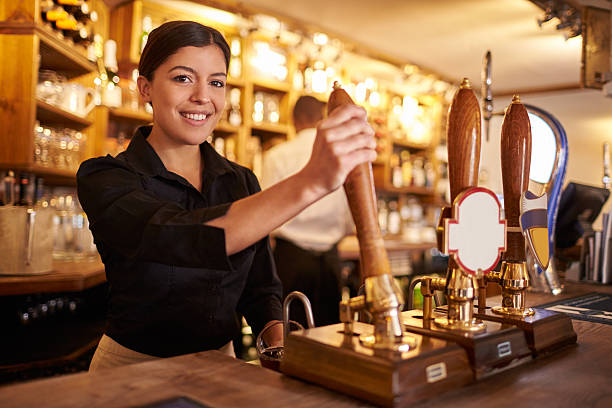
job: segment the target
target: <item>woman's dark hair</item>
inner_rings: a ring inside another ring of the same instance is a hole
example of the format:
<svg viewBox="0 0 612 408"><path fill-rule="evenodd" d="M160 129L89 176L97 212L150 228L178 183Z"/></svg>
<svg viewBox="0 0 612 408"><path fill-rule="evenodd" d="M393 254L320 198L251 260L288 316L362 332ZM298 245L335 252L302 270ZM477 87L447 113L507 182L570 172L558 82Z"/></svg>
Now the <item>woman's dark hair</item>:
<svg viewBox="0 0 612 408"><path fill-rule="evenodd" d="M215 29L192 21L170 21L162 25L155 29L149 34L147 42L141 55L138 68L140 74L152 82L154 72L159 66L165 62L167 58L174 54L181 48L189 46L202 47L212 45L218 46L223 53L227 69L229 65L230 53L230 49L226 41L221 33Z"/></svg>

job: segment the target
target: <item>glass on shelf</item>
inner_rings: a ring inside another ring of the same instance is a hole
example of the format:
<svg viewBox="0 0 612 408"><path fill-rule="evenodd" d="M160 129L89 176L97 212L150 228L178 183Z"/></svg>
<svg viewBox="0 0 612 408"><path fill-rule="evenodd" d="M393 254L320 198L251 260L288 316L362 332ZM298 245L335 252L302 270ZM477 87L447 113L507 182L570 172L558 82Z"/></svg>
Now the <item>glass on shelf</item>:
<svg viewBox="0 0 612 408"><path fill-rule="evenodd" d="M263 122L264 118L264 93L262 92L256 92L255 95L254 101L253 112L252 116L254 122L259 123Z"/></svg>
<svg viewBox="0 0 612 408"><path fill-rule="evenodd" d="M273 123L278 123L280 118L279 99L278 95L272 94L265 94L265 117L268 122Z"/></svg>
<svg viewBox="0 0 612 408"><path fill-rule="evenodd" d="M89 226L87 218L78 201L75 194L71 192L67 192L62 189L57 194L53 194L49 197L48 204L55 212L53 219L53 235L54 239L53 252L53 259L63 261L92 260L97 259L97 252Z"/></svg>
<svg viewBox="0 0 612 408"><path fill-rule="evenodd" d="M62 98L66 81L65 77L52 70L40 70L39 72L38 83L36 87L36 96L45 102L49 104L58 106L62 104Z"/></svg>

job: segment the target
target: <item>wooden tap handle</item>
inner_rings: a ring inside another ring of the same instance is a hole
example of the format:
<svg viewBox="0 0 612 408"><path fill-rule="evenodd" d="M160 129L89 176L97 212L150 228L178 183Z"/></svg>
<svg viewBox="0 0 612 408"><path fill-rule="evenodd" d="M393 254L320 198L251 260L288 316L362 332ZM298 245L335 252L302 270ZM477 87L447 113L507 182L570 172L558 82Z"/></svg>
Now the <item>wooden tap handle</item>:
<svg viewBox="0 0 612 408"><path fill-rule="evenodd" d="M454 97L449 110L447 125L448 168L451 198L451 203L455 200L456 196L468 187L477 187L478 179L481 145L481 114L479 104L468 80L465 77Z"/></svg>
<svg viewBox="0 0 612 408"><path fill-rule="evenodd" d="M519 218L520 214L520 201L522 194L528 189L531 157L531 133L530 124L526 108L520 101L518 96L514 96L512 102L506 111L501 129L501 164L504 200L504 210L508 228L520 228ZM502 258L507 261L525 262L525 241L521 232L507 232L507 249Z"/></svg>
<svg viewBox="0 0 612 408"><path fill-rule="evenodd" d="M378 222L376 197L374 187L371 163L367 162L359 165L349 173L344 184L345 191L356 228L360 249L361 278L363 282L367 277L390 274L390 268L387 254ZM341 105L353 103L349 95L335 82L334 89L330 95L327 108L328 114Z"/></svg>

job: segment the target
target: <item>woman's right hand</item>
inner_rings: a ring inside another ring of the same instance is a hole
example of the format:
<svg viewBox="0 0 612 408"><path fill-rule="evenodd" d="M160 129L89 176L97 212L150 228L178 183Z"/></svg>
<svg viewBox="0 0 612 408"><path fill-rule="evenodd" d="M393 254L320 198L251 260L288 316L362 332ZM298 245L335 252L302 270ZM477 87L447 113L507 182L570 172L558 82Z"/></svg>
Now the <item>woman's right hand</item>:
<svg viewBox="0 0 612 408"><path fill-rule="evenodd" d="M347 104L338 107L325 119L321 121L317 127L317 133L310 159L302 171L313 188L325 195L341 186L350 172L359 164L376 160L376 144L374 136L375 132L368 123L365 109L357 105Z"/></svg>

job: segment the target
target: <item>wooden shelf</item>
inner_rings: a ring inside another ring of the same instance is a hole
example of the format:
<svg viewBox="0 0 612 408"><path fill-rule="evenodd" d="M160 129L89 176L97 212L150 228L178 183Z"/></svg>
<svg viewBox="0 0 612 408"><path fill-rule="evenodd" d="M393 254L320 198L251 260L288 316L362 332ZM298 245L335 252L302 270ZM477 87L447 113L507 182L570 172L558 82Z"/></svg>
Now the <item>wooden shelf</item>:
<svg viewBox="0 0 612 408"><path fill-rule="evenodd" d="M425 243L408 243L402 240L385 238L384 241L385 250L390 254L394 252L420 252L435 248L437 244L429 242ZM339 256L342 260L359 260L360 256L359 251L359 244L357 238L354 236L349 236L342 239L338 245Z"/></svg>
<svg viewBox="0 0 612 408"><path fill-rule="evenodd" d="M135 111L130 109L124 108L109 108L109 115L113 118L117 120L122 120L132 122L145 124L153 121L153 115L143 111Z"/></svg>
<svg viewBox="0 0 612 408"><path fill-rule="evenodd" d="M406 141L403 141L389 136L389 140L393 145L403 147L412 150L426 150L430 148L431 147L428 143L427 145L411 143Z"/></svg>
<svg viewBox="0 0 612 408"><path fill-rule="evenodd" d="M287 124L273 123L262 122L260 123L254 123L250 126L252 130L264 132L269 133L273 133L286 135L289 131L289 127Z"/></svg>
<svg viewBox="0 0 612 408"><path fill-rule="evenodd" d="M396 187L389 183L384 182L382 186L376 185L376 189L382 192L394 193L401 194L411 194L425 196L433 196L435 193L435 189L428 187L418 187L414 186L404 187Z"/></svg>
<svg viewBox="0 0 612 408"><path fill-rule="evenodd" d="M240 127L234 126L224 121L220 121L217 125L214 130L214 132L219 133L230 134L234 134L239 132L240 131Z"/></svg>
<svg viewBox="0 0 612 408"><path fill-rule="evenodd" d="M45 180L45 184L72 186L76 185L76 170L60 169L52 167L48 167L32 163L5 163L0 163L0 168L13 170L17 172L27 172L42 176Z"/></svg>
<svg viewBox="0 0 612 408"><path fill-rule="evenodd" d="M253 80L253 87L254 91L270 91L284 93L288 93L291 88L290 84L285 82L281 82L270 80L262 79L258 78L258 79Z"/></svg>
<svg viewBox="0 0 612 408"><path fill-rule="evenodd" d="M40 293L67 292L76 292L84 290L102 283L106 281L103 263L98 260L89 262L85 261L75 262L54 262L52 272L47 274L24 276L0 276L0 295L16 295Z"/></svg>
<svg viewBox="0 0 612 408"><path fill-rule="evenodd" d="M81 130L90 126L94 123L91 120L72 113L61 108L50 104L36 97L36 116L39 121L44 124L57 125L74 129Z"/></svg>
<svg viewBox="0 0 612 408"><path fill-rule="evenodd" d="M229 77L227 79L227 84L231 85L229 86L240 87L244 87L245 85L245 80L241 78L237 78Z"/></svg>
<svg viewBox="0 0 612 408"><path fill-rule="evenodd" d="M5 34L30 34L37 35L40 40L39 52L41 57L40 68L45 69L51 69L62 73L69 78L95 71L97 69L95 64L87 59L84 48L77 46L69 40L60 37L58 33L48 27L29 22L28 23L18 22L0 22L0 33Z"/></svg>

